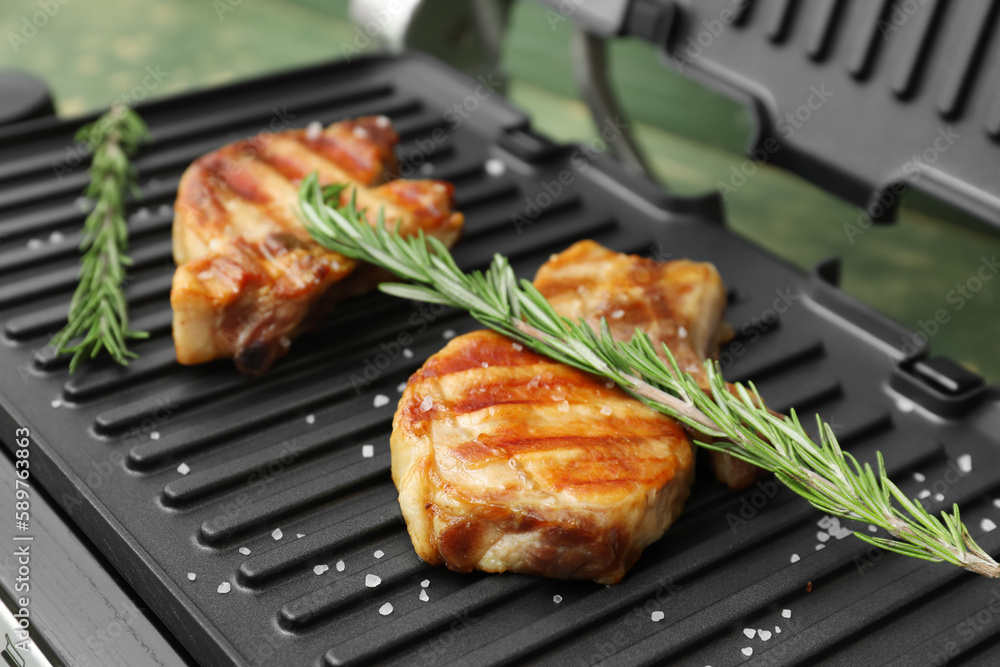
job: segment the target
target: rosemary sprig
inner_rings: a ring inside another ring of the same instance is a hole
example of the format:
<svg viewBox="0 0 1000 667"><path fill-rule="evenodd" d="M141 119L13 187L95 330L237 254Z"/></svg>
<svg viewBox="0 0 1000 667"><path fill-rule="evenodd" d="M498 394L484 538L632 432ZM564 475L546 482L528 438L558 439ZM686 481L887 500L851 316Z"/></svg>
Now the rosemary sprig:
<svg viewBox="0 0 1000 667"><path fill-rule="evenodd" d="M487 272L466 273L460 270L444 245L421 234L406 239L387 229L381 213L375 226L368 225L352 204L338 207L334 189L322 188L313 174L303 182L298 195L303 221L317 242L338 253L388 269L411 284L383 283L379 289L397 297L442 304L465 310L483 324L548 357L611 380L644 404L681 422L698 434L723 440L696 444L732 455L774 473L778 480L825 513L878 526L889 533L889 539L854 533L865 542L892 552L933 561L945 561L989 577L1000 577L1000 565L976 543L961 520L958 505L935 518L918 501L909 499L887 476L880 452L877 457L877 471L841 449L831 427L817 417L820 436L818 444L807 434L793 410L789 418L769 412L753 384L728 389L717 361L705 362L712 395L705 394L691 375L681 371L666 345L661 359L648 335L639 329L629 342L614 341L605 319L596 332L582 320L575 322L559 315L528 280L517 280L506 258L497 254Z"/></svg>
<svg viewBox="0 0 1000 667"><path fill-rule="evenodd" d="M135 171L129 160L141 144L149 140L148 128L136 113L123 104L116 104L107 113L78 131L76 139L87 143L92 150L91 181L84 193L95 202L85 222L79 282L70 303L67 325L50 341L57 354L69 353L73 355L69 366L71 374L82 360L95 357L105 348L120 365L137 356L127 348L127 340L146 338L149 333L130 330L123 284L125 268L132 263L126 255L128 244L128 230L124 212L124 203L127 195L135 186Z"/></svg>

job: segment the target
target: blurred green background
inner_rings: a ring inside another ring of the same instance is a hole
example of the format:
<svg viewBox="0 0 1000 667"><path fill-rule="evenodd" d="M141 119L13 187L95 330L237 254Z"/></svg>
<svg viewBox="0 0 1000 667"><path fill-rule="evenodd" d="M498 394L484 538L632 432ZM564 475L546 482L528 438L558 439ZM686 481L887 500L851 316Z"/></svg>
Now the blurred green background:
<svg viewBox="0 0 1000 667"><path fill-rule="evenodd" d="M4 0L1 21L0 67L30 71L50 83L60 115L71 116L105 106L142 81L147 66L158 67L167 77L149 93L157 97L341 57L341 44L352 36L346 1L298 0L145 0L137 3L108 0L64 0L47 24L24 44L9 35L21 33L23 20L40 10L39 0ZM931 205L918 195L907 195L897 224L873 228L851 244L843 227L857 220L858 210L788 173L765 165L726 202L729 227L804 269L831 255L843 258L843 289L912 329L943 307L953 316L931 343L934 353L949 355L994 382L1000 381L1000 280L990 282L958 312L945 300L948 292L978 271L984 255L1000 254L1000 234L943 205ZM638 137L659 178L675 193L700 193L729 178L731 165L740 164L752 121L744 108L670 71L647 44L621 39L611 47L613 85L636 124ZM510 76L509 98L530 113L538 130L562 141L584 140L597 135L573 82L567 24L552 30L542 8L530 0L516 3L502 61Z"/></svg>

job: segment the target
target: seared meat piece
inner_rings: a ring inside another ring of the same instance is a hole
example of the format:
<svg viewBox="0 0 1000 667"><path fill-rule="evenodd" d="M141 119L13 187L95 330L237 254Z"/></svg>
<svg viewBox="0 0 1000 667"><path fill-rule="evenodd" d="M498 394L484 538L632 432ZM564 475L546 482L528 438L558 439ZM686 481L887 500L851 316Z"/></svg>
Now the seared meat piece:
<svg viewBox="0 0 1000 667"><path fill-rule="evenodd" d="M596 330L602 317L606 318L614 339L629 340L638 327L648 333L657 351L661 351L661 342L668 346L682 370L689 372L706 392L709 388L703 361L717 356L720 343L732 335L723 318L726 304L726 291L720 276L712 264L683 260L662 262L612 251L592 241L581 241L551 259L540 268L534 283L559 314L575 320L582 317ZM710 453L716 479L732 488L746 487L761 475L760 469L739 459L714 451Z"/></svg>
<svg viewBox="0 0 1000 667"><path fill-rule="evenodd" d="M322 131L295 130L263 135L225 146L196 160L181 178L175 210L173 249L177 268L172 286L173 334L179 363L194 364L232 356L241 372L258 376L289 349L290 340L317 321L339 300L373 287L371 266L356 272L358 262L327 250L314 241L293 213L300 180L316 170L322 183L347 183L340 197L344 204L353 196L372 223L381 209L390 225L399 222L402 234L415 234L419 228L450 246L459 238L463 216L453 211L453 186L429 180L391 180L397 166L393 151L398 138L386 117L370 117L336 123Z"/></svg>
<svg viewBox="0 0 1000 667"><path fill-rule="evenodd" d="M607 584L619 582L647 545L658 539L680 514L693 477L694 457L689 439L678 423L649 408L601 379L524 349L495 332L479 331L455 338L412 376L395 413L392 437L392 475L414 547L423 560L465 572L476 569L492 572L513 571L559 578L590 579Z"/></svg>

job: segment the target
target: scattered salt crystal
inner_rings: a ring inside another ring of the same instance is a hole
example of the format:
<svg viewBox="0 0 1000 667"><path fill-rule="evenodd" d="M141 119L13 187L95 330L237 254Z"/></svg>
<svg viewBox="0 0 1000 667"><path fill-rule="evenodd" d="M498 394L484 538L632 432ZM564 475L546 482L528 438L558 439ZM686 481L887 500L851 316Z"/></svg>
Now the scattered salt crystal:
<svg viewBox="0 0 1000 667"><path fill-rule="evenodd" d="M791 610L787 609L783 609L781 613L782 617L786 618L790 618L792 614Z"/></svg>
<svg viewBox="0 0 1000 667"><path fill-rule="evenodd" d="M365 586L372 588L377 587L381 583L381 579L379 576L372 574L367 574L365 580Z"/></svg>
<svg viewBox="0 0 1000 667"><path fill-rule="evenodd" d="M793 563L797 562L801 559L800 558L798 554L792 554L790 558L790 562Z"/></svg>
<svg viewBox="0 0 1000 667"><path fill-rule="evenodd" d="M391 614L393 610L392 604L388 602L384 604L379 608L379 613L384 616Z"/></svg>
<svg viewBox="0 0 1000 667"><path fill-rule="evenodd" d="M390 119L384 115L380 115L376 117L375 122L378 127L383 128L389 127L391 123Z"/></svg>
<svg viewBox="0 0 1000 667"><path fill-rule="evenodd" d="M63 241L65 237L61 232L57 231L53 231L50 235L48 239L49 243L59 243Z"/></svg>
<svg viewBox="0 0 1000 667"><path fill-rule="evenodd" d="M1000 499L993 499L993 505L998 508L1000 508Z"/></svg>
<svg viewBox="0 0 1000 667"><path fill-rule="evenodd" d="M74 202L77 207L83 211L89 210L92 205L92 203L90 199L86 197L77 197Z"/></svg>
<svg viewBox="0 0 1000 667"><path fill-rule="evenodd" d="M484 361L485 362L481 362L481 367L484 368L489 368L489 363Z"/></svg>
<svg viewBox="0 0 1000 667"><path fill-rule="evenodd" d="M515 350L520 351L524 349L522 345L518 343L515 342L511 344Z"/></svg>
<svg viewBox="0 0 1000 667"><path fill-rule="evenodd" d="M612 409L608 406L604 405L600 410L601 414L605 415L607 416L612 414Z"/></svg>
<svg viewBox="0 0 1000 667"><path fill-rule="evenodd" d="M926 477L921 473L916 471L913 475L914 480L921 483L925 481Z"/></svg>
<svg viewBox="0 0 1000 667"><path fill-rule="evenodd" d="M227 582L223 582L218 586L217 591L218 593L223 594L229 593L231 589L231 585Z"/></svg>
<svg viewBox="0 0 1000 667"><path fill-rule="evenodd" d="M369 444L362 445L362 456L365 458L372 458L374 454L374 449L373 445Z"/></svg>
<svg viewBox="0 0 1000 667"><path fill-rule="evenodd" d="M338 572L343 572L345 569L345 564L343 560L339 560L336 564L336 568Z"/></svg>
<svg viewBox="0 0 1000 667"><path fill-rule="evenodd" d="M160 437L160 435L158 431L154 431L149 434L150 439L154 440L158 440Z"/></svg>
<svg viewBox="0 0 1000 667"><path fill-rule="evenodd" d="M752 655L753 651L752 647L745 647L741 649L741 651L744 655L748 657Z"/></svg>
<svg viewBox="0 0 1000 667"><path fill-rule="evenodd" d="M927 489L922 489L918 494L918 498L920 499L924 499L930 496L931 496L931 491Z"/></svg>
<svg viewBox="0 0 1000 667"><path fill-rule="evenodd" d="M502 161L495 158L490 158L485 162L484 167L487 174L494 177L502 176L506 170L506 166Z"/></svg>
<svg viewBox="0 0 1000 667"><path fill-rule="evenodd" d="M322 132L322 124L318 121L311 121L306 128L305 136L307 140L312 141L318 140Z"/></svg>
<svg viewBox="0 0 1000 667"><path fill-rule="evenodd" d="M768 641L772 637L772 633L767 630L759 629L758 632L759 638L763 641Z"/></svg>
<svg viewBox="0 0 1000 667"><path fill-rule="evenodd" d="M815 545L815 550L817 551L822 549L825 548L826 545L821 543Z"/></svg>
<svg viewBox="0 0 1000 667"><path fill-rule="evenodd" d="M756 634L756 630L749 628L744 628L743 633L747 638L752 639L754 638Z"/></svg>
<svg viewBox="0 0 1000 667"><path fill-rule="evenodd" d="M651 614L651 620L654 622L658 622L662 620L665 616L662 611L653 611Z"/></svg>
<svg viewBox="0 0 1000 667"><path fill-rule="evenodd" d="M446 340L448 340L455 337L456 336L456 332L455 331L451 329L447 329L442 333L442 337Z"/></svg>
<svg viewBox="0 0 1000 667"><path fill-rule="evenodd" d="M780 634L781 632L781 627L776 625L775 628L775 634Z"/></svg>
<svg viewBox="0 0 1000 667"><path fill-rule="evenodd" d="M559 413L560 412L568 412L570 408L568 401L563 400L560 404L558 408Z"/></svg>
<svg viewBox="0 0 1000 667"><path fill-rule="evenodd" d="M243 555L249 555L251 554L251 550L249 548L245 547L241 547L237 550Z"/></svg>
<svg viewBox="0 0 1000 667"><path fill-rule="evenodd" d="M961 471L965 473L968 473L972 471L972 462L971 455L967 454L963 454L958 457L957 463Z"/></svg>
<svg viewBox="0 0 1000 667"><path fill-rule="evenodd" d="M830 536L830 535L825 532L821 531L817 533L817 539L821 542L825 542L829 540Z"/></svg>
<svg viewBox="0 0 1000 667"><path fill-rule="evenodd" d="M403 393L405 391L407 384L406 382L402 382L397 386L397 390L399 393Z"/></svg>
<svg viewBox="0 0 1000 667"><path fill-rule="evenodd" d="M173 215L173 207L168 204L161 204L158 209L158 214L164 216L169 216Z"/></svg>
<svg viewBox="0 0 1000 667"><path fill-rule="evenodd" d="M610 315L612 319L621 319L624 315L624 310L620 309L613 311Z"/></svg>
<svg viewBox="0 0 1000 667"><path fill-rule="evenodd" d="M681 326L678 329L678 337L682 339L686 339L688 333L685 327Z"/></svg>
<svg viewBox="0 0 1000 667"><path fill-rule="evenodd" d="M430 585L430 581L427 579L426 579L421 582L421 587L426 588Z"/></svg>
<svg viewBox="0 0 1000 667"><path fill-rule="evenodd" d="M556 604L560 604L563 600L562 596L557 594L553 596L553 602Z"/></svg>
<svg viewBox="0 0 1000 667"><path fill-rule="evenodd" d="M877 527L874 525L869 525L868 528L869 532L875 533L876 531L877 533Z"/></svg>
<svg viewBox="0 0 1000 667"><path fill-rule="evenodd" d="M404 348L403 352L403 356L408 359L413 357L415 355L414 354L411 349L407 348Z"/></svg>
<svg viewBox="0 0 1000 667"><path fill-rule="evenodd" d="M299 533L297 533L296 536L297 539L301 539L301 538L305 537L305 534Z"/></svg>
<svg viewBox="0 0 1000 667"><path fill-rule="evenodd" d="M900 396L896 396L895 400L897 408L902 412L907 413L914 411L914 406L913 402L905 398Z"/></svg>
<svg viewBox="0 0 1000 667"><path fill-rule="evenodd" d="M425 412L431 410L433 406L433 399L429 396L425 396L420 405L420 409Z"/></svg>
<svg viewBox="0 0 1000 667"><path fill-rule="evenodd" d="M306 424L314 424L316 420L315 416L316 415L310 414L305 417Z"/></svg>
<svg viewBox="0 0 1000 667"><path fill-rule="evenodd" d="M985 532L990 532L996 529L996 525L995 522L988 518L983 518L980 524L981 529Z"/></svg>
<svg viewBox="0 0 1000 667"><path fill-rule="evenodd" d="M605 383L605 387L608 388L613 388L615 384L615 382L610 380Z"/></svg>
<svg viewBox="0 0 1000 667"><path fill-rule="evenodd" d="M192 572L188 572L187 575L188 580L193 581L195 581L197 577L196 573Z"/></svg>
<svg viewBox="0 0 1000 667"><path fill-rule="evenodd" d="M150 216L150 211L145 207L140 207L133 215L134 219L139 220L147 220Z"/></svg>
<svg viewBox="0 0 1000 667"><path fill-rule="evenodd" d="M187 475L190 471L190 467L185 463L181 463L177 468L177 472L183 475Z"/></svg>
<svg viewBox="0 0 1000 667"><path fill-rule="evenodd" d="M28 249L33 250L39 249L39 248L43 247L44 243L42 240L33 238L28 241L27 245Z"/></svg>
<svg viewBox="0 0 1000 667"><path fill-rule="evenodd" d="M369 134L365 128L359 126L355 126L352 131L352 132L356 137L364 139L368 138Z"/></svg>
<svg viewBox="0 0 1000 667"><path fill-rule="evenodd" d="M429 599L429 597L426 590L425 589L421 589L420 591L419 598L421 601L427 602Z"/></svg>
<svg viewBox="0 0 1000 667"><path fill-rule="evenodd" d="M282 539L283 535L283 534L280 528L277 528L273 531L272 531L271 535L274 540L278 540Z"/></svg>
<svg viewBox="0 0 1000 667"><path fill-rule="evenodd" d="M386 405L390 402L389 398L383 394L377 394L374 398L373 405L376 409L382 407Z"/></svg>
<svg viewBox="0 0 1000 667"><path fill-rule="evenodd" d="M62 401L59 399L53 399L50 404L52 408L58 408L62 405Z"/></svg>
<svg viewBox="0 0 1000 667"><path fill-rule="evenodd" d="M376 559L380 559L384 556L384 552L381 550L376 550L373 555Z"/></svg>
<svg viewBox="0 0 1000 667"><path fill-rule="evenodd" d="M944 501L945 497L944 495L940 493L936 493L935 495L934 493L934 500L938 502L940 502Z"/></svg>
<svg viewBox="0 0 1000 667"><path fill-rule="evenodd" d="M314 566L313 570L316 575L321 575L329 570L329 566L325 564L321 564Z"/></svg>

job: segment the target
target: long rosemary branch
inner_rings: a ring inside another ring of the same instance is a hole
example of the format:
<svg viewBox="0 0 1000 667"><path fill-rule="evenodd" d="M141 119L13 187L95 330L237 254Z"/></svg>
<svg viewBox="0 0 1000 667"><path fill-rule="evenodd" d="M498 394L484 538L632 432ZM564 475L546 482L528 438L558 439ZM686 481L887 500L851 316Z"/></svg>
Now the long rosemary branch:
<svg viewBox="0 0 1000 667"><path fill-rule="evenodd" d="M123 365L136 355L127 348L127 339L147 338L148 333L130 330L123 285L125 267L132 263L126 254L128 243L128 230L124 212L124 203L127 195L134 186L135 171L129 160L141 144L149 139L148 130L139 116L125 105L118 104L96 121L81 128L76 138L89 144L93 154L90 170L91 182L84 193L95 202L85 222L79 281L71 301L66 326L52 338L51 344L58 354L71 353L70 370L71 374L82 360L97 356L103 349L107 350L115 361Z"/></svg>
<svg viewBox="0 0 1000 667"><path fill-rule="evenodd" d="M649 407L674 418L707 438L698 445L727 453L773 472L779 481L826 513L879 526L892 537L884 538L855 533L861 540L890 551L932 561L946 561L990 578L1000 577L1000 565L976 543L961 520L958 505L935 518L918 501L909 499L887 476L881 454L877 454L877 470L841 449L830 426L818 418L819 442L813 442L793 410L789 418L770 413L753 384L728 389L716 361L705 362L711 390L707 395L690 375L680 370L668 347L663 346L661 359L648 335L639 329L628 343L614 340L605 320L596 332L582 320L574 322L559 315L529 281L517 280L506 258L497 254L487 272L463 273L442 243L421 234L406 239L387 229L381 214L375 226L368 225L352 203L344 208L336 204L339 188L322 188L313 174L302 183L298 204L305 224L317 242L334 251L387 269L412 284L387 283L379 289L397 297L443 304L467 311L483 324L548 357L611 380Z"/></svg>

